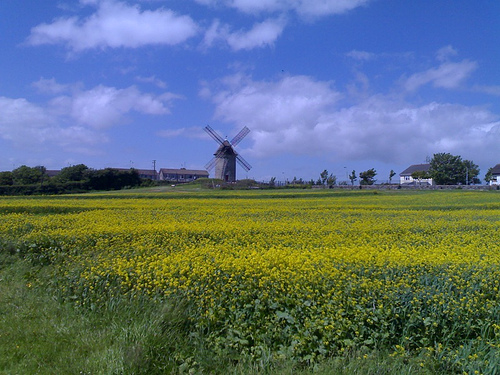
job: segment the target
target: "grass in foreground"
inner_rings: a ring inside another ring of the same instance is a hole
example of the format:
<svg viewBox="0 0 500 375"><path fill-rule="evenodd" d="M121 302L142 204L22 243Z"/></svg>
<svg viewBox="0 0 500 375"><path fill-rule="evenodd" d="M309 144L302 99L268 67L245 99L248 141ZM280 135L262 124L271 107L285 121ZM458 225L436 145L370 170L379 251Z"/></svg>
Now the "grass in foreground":
<svg viewBox="0 0 500 375"><path fill-rule="evenodd" d="M432 373L430 364L417 358L403 359L380 353L355 354L341 358L329 359L322 363L302 367L290 361L283 361L234 362L227 358L218 357L203 345L203 335L186 335L194 331L187 319L189 306L181 302L170 305L156 305L146 301L137 302L117 301L98 311L85 311L67 303L62 303L44 288L32 286L31 278L43 279L47 274L47 270L8 254L2 249L0 260L0 374L168 374L172 373L251 374L422 374Z"/></svg>

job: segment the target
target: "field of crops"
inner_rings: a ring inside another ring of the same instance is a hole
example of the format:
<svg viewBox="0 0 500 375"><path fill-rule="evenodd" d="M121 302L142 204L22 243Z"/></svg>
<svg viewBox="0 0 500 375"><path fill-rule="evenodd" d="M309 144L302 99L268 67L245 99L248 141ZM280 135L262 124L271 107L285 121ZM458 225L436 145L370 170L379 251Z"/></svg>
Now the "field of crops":
<svg viewBox="0 0 500 375"><path fill-rule="evenodd" d="M97 310L115 299L147 296L156 301L182 297L193 305L191 318L199 331L203 331L213 352L237 359L246 356L257 359L264 357L289 358L309 363L350 351L384 349L399 357L423 352L452 368L488 372L500 362L500 195L496 192L310 192L237 192L130 195L89 195L69 197L0 198L0 244L12 247L36 264L55 266L52 287L65 299L85 308Z"/></svg>

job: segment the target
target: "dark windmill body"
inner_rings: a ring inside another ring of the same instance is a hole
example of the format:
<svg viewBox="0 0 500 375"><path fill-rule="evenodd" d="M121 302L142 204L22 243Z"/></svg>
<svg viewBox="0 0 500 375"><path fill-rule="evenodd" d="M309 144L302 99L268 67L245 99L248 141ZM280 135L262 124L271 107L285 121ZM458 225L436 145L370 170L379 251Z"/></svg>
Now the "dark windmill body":
<svg viewBox="0 0 500 375"><path fill-rule="evenodd" d="M236 182L236 163L240 164L248 172L251 168L250 164L243 159L234 149L233 147L237 145L250 131L246 126L230 141L223 138L218 134L208 125L204 129L220 146L214 154L214 158L204 167L208 170L215 168L215 178L220 179L226 182Z"/></svg>

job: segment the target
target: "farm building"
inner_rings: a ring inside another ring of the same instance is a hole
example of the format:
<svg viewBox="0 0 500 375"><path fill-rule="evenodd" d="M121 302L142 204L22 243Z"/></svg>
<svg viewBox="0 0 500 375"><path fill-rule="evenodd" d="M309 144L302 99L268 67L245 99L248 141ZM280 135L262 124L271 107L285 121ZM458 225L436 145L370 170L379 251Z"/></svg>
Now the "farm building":
<svg viewBox="0 0 500 375"><path fill-rule="evenodd" d="M412 174L416 172L428 172L431 164L416 164L410 166L402 172L400 174L400 184L423 184L432 185L433 183L432 178L428 178L417 180L412 177Z"/></svg>

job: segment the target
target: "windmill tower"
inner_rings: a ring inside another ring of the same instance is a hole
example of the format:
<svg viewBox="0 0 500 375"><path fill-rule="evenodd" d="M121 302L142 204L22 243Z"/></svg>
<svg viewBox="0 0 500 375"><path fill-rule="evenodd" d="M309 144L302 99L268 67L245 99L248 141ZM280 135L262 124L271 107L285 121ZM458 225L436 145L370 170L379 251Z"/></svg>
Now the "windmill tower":
<svg viewBox="0 0 500 375"><path fill-rule="evenodd" d="M204 129L220 146L214 154L214 158L204 166L207 170L211 170L215 165L215 178L220 179L226 182L232 182L236 181L236 165L237 161L247 172L251 169L251 165L246 161L232 148L237 145L250 131L246 126L230 141L223 138L208 125Z"/></svg>

